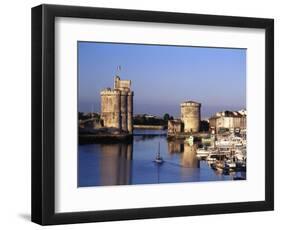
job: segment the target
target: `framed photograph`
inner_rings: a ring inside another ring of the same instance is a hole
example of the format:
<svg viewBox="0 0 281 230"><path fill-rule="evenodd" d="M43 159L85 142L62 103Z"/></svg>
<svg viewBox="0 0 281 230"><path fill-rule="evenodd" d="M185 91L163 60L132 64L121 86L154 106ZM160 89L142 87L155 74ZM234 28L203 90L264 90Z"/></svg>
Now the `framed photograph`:
<svg viewBox="0 0 281 230"><path fill-rule="evenodd" d="M162 12L101 8L51 5L40 5L32 9L32 221L42 225L185 216L274 210L274 23L272 19Z"/></svg>

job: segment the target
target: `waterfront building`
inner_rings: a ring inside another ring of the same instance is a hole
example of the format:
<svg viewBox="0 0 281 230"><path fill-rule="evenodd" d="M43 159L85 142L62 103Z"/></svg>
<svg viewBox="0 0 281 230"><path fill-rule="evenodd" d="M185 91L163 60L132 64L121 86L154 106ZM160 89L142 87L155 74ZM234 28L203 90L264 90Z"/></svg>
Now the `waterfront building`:
<svg viewBox="0 0 281 230"><path fill-rule="evenodd" d="M131 90L131 80L121 80L119 76L116 76L114 80L114 89L107 88L101 91L100 96L101 94L101 119L103 122L104 127L111 128L115 128L121 131L131 133L133 132L133 97L134 93Z"/></svg>
<svg viewBox="0 0 281 230"><path fill-rule="evenodd" d="M242 110L238 111L225 111L216 113L216 114L209 119L210 127L212 129L217 133L221 131L227 130L229 131L233 130L234 131L237 129L241 130L245 130L246 128L246 124L247 114L246 110Z"/></svg>
<svg viewBox="0 0 281 230"><path fill-rule="evenodd" d="M99 118L95 117L93 118L92 118L84 120L79 120L79 128L86 129L84 128L93 129L99 129L103 127L103 122Z"/></svg>
<svg viewBox="0 0 281 230"><path fill-rule="evenodd" d="M184 128L183 130L184 125L182 121L180 120L182 119L175 119L173 120L168 120L168 135L176 135L174 134L183 132Z"/></svg>

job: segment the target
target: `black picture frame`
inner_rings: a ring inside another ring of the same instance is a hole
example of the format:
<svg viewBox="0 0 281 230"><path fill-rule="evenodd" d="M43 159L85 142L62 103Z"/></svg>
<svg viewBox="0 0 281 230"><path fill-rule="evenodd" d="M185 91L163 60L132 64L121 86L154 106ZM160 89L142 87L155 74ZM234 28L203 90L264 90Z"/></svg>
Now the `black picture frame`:
<svg viewBox="0 0 281 230"><path fill-rule="evenodd" d="M119 9L84 7L55 5L41 5L32 8L32 212L32 221L42 225L64 224L90 222L123 220L149 218L155 218L214 214L245 212L274 210L274 204L274 19L239 17L193 14L131 10ZM249 28L260 28L265 29L265 90L266 94L265 103L265 144L265 201L192 205L165 207L144 208L115 210L63 213L55 213L55 108L55 52L54 41L55 31L55 17L63 17L116 20L162 23L203 25Z"/></svg>

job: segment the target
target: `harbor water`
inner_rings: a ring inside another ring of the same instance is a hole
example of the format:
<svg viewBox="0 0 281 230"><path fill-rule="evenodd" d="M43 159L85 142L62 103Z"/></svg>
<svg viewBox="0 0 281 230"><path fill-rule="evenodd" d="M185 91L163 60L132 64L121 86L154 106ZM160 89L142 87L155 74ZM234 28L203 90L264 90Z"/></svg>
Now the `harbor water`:
<svg viewBox="0 0 281 230"><path fill-rule="evenodd" d="M128 185L145 184L168 183L197 182L233 180L237 176L241 176L241 172L233 172L227 175L213 169L208 165L207 161L199 160L196 156L196 151L198 144L191 144L184 140L178 140L168 141L165 135L166 131L160 130L135 130L132 143L114 143L110 144L106 143L84 144L78 146L78 187L114 185ZM160 154L164 161L161 165L154 162L160 142Z"/></svg>

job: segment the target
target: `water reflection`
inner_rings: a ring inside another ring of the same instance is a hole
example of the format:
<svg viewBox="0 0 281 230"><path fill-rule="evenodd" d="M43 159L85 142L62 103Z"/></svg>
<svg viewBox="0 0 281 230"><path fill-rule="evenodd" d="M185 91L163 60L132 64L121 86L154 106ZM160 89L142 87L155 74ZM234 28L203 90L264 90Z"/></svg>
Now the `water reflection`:
<svg viewBox="0 0 281 230"><path fill-rule="evenodd" d="M100 147L101 152L100 167L99 165L101 184L104 185L114 185L131 184L131 163L133 155L133 145L126 143L121 143L119 144L101 144L101 149Z"/></svg>
<svg viewBox="0 0 281 230"><path fill-rule="evenodd" d="M234 176L230 175L226 176L222 175L218 175L210 168L206 162L199 161L196 156L197 143L190 146L188 142L184 140L168 140L160 129L158 136L155 130L151 132L139 133L133 137L132 143L122 143L108 144L100 143L79 145L78 162L78 187L92 186L115 185L144 184L167 183L172 183L198 181L232 180ZM160 143L161 155L164 159L164 163L160 165L154 162L158 148L158 143Z"/></svg>
<svg viewBox="0 0 281 230"><path fill-rule="evenodd" d="M184 140L171 140L169 141L168 142L168 150L170 154L180 154L181 156L181 165L184 167L194 168L198 168L200 167L200 163L197 158L196 155L197 144L193 144L192 146Z"/></svg>
<svg viewBox="0 0 281 230"><path fill-rule="evenodd" d="M199 168L200 166L199 162L196 156L196 147L195 145L191 146L188 145L190 144L185 143L184 146L184 150L182 156L182 165L186 167L193 168Z"/></svg>
<svg viewBox="0 0 281 230"><path fill-rule="evenodd" d="M182 153L184 148L184 146L182 142L183 141L171 140L169 141L168 142L168 150L170 154L178 153Z"/></svg>

